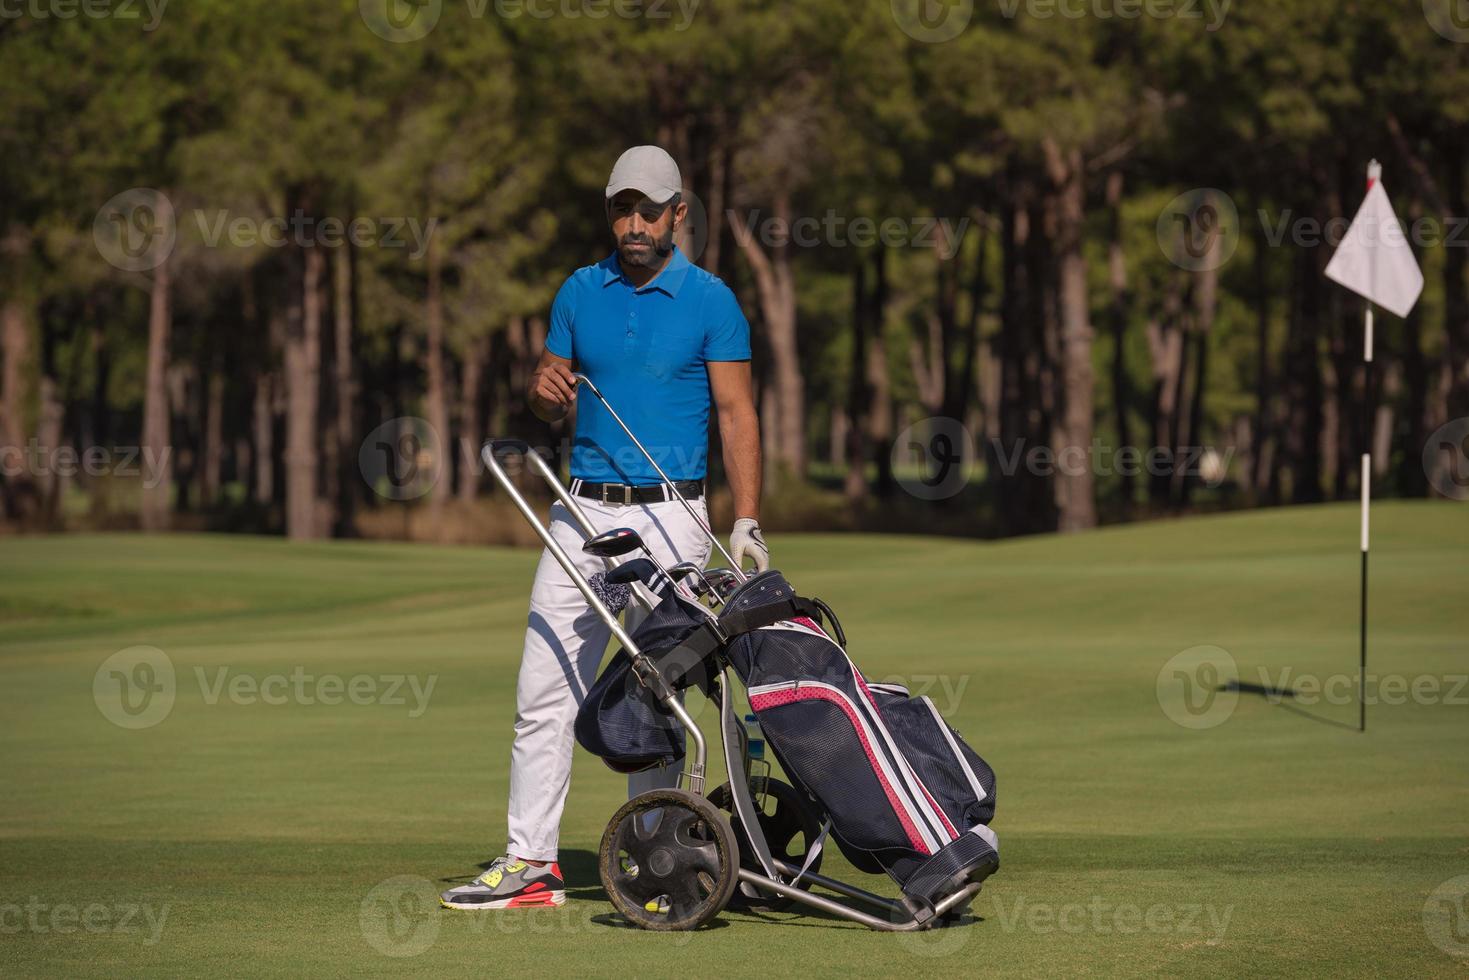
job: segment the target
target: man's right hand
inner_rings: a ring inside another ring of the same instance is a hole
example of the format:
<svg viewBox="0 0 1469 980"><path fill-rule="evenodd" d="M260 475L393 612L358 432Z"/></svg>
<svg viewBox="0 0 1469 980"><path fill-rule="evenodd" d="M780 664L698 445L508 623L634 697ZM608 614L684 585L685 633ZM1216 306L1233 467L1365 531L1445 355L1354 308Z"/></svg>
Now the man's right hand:
<svg viewBox="0 0 1469 980"><path fill-rule="evenodd" d="M576 381L568 361L546 354L532 375L528 400L533 412L544 421L557 421L564 417L575 398Z"/></svg>

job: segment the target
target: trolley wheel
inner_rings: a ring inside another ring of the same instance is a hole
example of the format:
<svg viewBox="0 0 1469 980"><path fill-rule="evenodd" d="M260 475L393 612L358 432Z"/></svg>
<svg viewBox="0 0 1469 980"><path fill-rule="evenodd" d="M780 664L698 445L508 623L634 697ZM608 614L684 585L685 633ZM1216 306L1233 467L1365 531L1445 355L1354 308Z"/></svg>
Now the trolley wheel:
<svg viewBox="0 0 1469 980"><path fill-rule="evenodd" d="M796 868L803 867L810 848L819 834L822 822L819 814L803 794L787 783L771 778L762 779L764 793L754 796L759 822L773 857ZM742 867L763 874L764 870L747 841L739 816L733 812L733 802L729 784L723 784L709 794L710 802L728 812L739 846ZM756 886L746 883L737 888L730 902L732 908L783 911L795 904L795 899L759 890ZM818 853L809 870L819 871L822 856ZM810 879L802 879L797 886L808 891L811 886Z"/></svg>
<svg viewBox="0 0 1469 980"><path fill-rule="evenodd" d="M705 798L681 789L661 789L640 794L623 805L610 820L600 844L599 873L603 885L616 910L637 927L657 931L692 930L711 919L726 906L738 882L738 842L726 816Z"/></svg>

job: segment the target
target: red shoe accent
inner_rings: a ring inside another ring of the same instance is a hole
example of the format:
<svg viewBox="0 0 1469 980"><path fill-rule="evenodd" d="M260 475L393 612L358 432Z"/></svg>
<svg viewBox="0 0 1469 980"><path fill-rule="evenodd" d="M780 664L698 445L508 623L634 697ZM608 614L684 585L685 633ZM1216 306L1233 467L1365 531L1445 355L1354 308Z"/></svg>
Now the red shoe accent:
<svg viewBox="0 0 1469 980"><path fill-rule="evenodd" d="M548 886L543 882L535 882L526 888L523 894L529 894L548 889Z"/></svg>
<svg viewBox="0 0 1469 980"><path fill-rule="evenodd" d="M550 866L550 870L553 875L559 879L563 877L559 867L559 863L553 862Z"/></svg>
<svg viewBox="0 0 1469 980"><path fill-rule="evenodd" d="M554 906L554 900L550 894L524 894L513 898L505 908L539 907L547 907Z"/></svg>

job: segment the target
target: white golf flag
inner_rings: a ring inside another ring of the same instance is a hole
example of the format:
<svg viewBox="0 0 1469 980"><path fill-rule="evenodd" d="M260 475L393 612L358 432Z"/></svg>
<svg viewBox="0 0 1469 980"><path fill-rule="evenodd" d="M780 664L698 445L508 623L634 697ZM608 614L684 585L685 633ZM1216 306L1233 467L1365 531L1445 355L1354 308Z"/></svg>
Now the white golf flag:
<svg viewBox="0 0 1469 980"><path fill-rule="evenodd" d="M1414 257L1410 241L1393 210L1381 180L1373 181L1347 232L1325 270L1327 277L1400 317L1407 316L1421 293L1424 283L1423 275Z"/></svg>

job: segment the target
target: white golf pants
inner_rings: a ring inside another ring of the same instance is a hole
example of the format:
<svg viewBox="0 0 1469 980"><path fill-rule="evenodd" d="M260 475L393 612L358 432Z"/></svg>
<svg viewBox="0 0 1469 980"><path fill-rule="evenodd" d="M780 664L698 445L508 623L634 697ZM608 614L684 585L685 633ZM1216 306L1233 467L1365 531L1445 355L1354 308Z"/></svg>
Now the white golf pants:
<svg viewBox="0 0 1469 980"><path fill-rule="evenodd" d="M574 723L578 708L597 677L610 637L610 630L589 607L585 598L549 551L544 550L536 572L517 688L517 707L511 760L507 855L534 861L557 861L560 822L569 787L574 747ZM665 569L683 560L704 566L713 545L677 500L648 504L607 504L576 498L598 533L618 527L634 528ZM583 553L584 534L559 501L550 508L551 532L586 577L607 569L606 561ZM628 776L628 796L677 783L678 766ZM643 608L634 602L628 606L629 626L635 625ZM707 524L707 511L703 498L689 502Z"/></svg>

